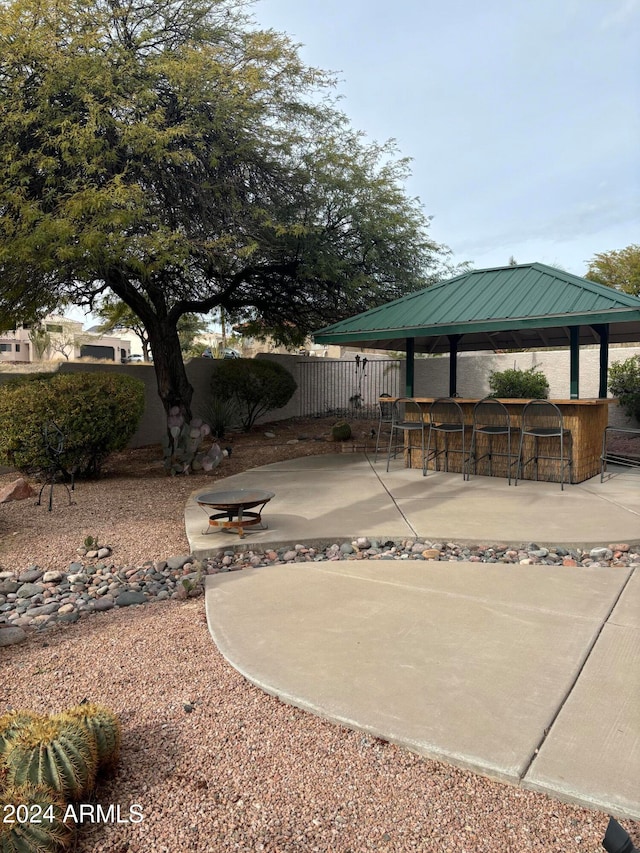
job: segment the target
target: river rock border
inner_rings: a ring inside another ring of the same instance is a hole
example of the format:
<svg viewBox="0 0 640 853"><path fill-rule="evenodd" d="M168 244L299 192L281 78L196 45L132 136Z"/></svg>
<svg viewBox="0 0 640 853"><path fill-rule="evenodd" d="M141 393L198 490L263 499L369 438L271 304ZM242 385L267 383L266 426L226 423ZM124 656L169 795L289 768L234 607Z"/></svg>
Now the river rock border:
<svg viewBox="0 0 640 853"><path fill-rule="evenodd" d="M22 571L0 571L0 647L23 641L29 635L61 624L72 623L93 613L169 599L181 600L202 594L205 575L287 563L308 563L337 560L431 560L453 562L461 561L521 565L551 565L573 567L634 568L640 566L640 548L632 548L626 543L616 543L587 550L557 547L541 547L534 543L515 546L500 544L464 545L416 539L381 542L364 536L349 542L335 543L322 547L310 547L300 544L262 551L230 550L200 561L189 555L174 556L167 560L149 561L140 566L118 566L109 559L88 559L90 554L83 554L83 560L72 561L66 570L45 570L33 565ZM109 556L110 548L92 556Z"/></svg>

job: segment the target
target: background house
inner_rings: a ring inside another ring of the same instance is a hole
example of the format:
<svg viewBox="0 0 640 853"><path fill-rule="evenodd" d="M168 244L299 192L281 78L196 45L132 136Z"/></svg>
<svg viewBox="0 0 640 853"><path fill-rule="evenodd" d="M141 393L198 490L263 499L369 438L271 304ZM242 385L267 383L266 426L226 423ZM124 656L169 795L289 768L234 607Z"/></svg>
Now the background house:
<svg viewBox="0 0 640 853"><path fill-rule="evenodd" d="M83 331L82 322L59 315L52 314L45 317L41 323L20 325L14 330L0 332L0 363L21 365L39 362L74 361L87 358L104 360L114 362L123 362L132 352L132 341L128 338L111 335L104 335L93 330Z"/></svg>

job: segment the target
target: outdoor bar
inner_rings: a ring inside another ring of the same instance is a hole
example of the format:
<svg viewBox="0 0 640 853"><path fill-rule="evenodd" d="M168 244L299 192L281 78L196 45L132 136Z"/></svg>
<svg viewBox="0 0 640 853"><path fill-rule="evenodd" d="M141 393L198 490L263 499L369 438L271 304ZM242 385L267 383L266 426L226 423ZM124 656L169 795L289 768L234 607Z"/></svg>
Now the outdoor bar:
<svg viewBox="0 0 640 853"><path fill-rule="evenodd" d="M570 358L567 398L550 400L561 410L564 429L571 433L573 463L570 481L577 483L599 474L603 438L607 424L611 399L607 399L609 348L613 343L640 342L640 298L540 263L468 271L330 326L314 334L316 343L334 343L378 350L402 350L406 353L405 396L418 401L426 415L432 399L415 392L415 356L420 353L430 355L449 354L449 396L463 408L465 455L471 439L473 409L478 400L457 397L458 352L519 352L540 349L569 348ZM599 346L598 398L579 399L580 346ZM522 412L527 400L503 399L511 420L511 455L517 458ZM559 480L559 461L540 460L538 479ZM541 455L557 455L558 437L539 439ZM496 455L491 474L506 476L506 457ZM448 470L462 472L462 453L450 452ZM506 452L506 436L493 435L494 451ZM448 436L450 449L461 448L462 432ZM423 466L418 453L411 452L412 466ZM523 478L535 477L535 471L524 469ZM413 431L412 445L421 437ZM480 462L477 473L484 473Z"/></svg>
<svg viewBox="0 0 640 853"><path fill-rule="evenodd" d="M571 483L578 483L600 474L602 445L602 437L608 422L608 409L611 399L552 399L553 403L559 408L563 416L564 428L571 433L573 463L571 467ZM448 471L461 473L468 460L470 450L473 412L477 399L455 398L462 409L465 423L465 452L463 460L461 435L455 433L447 437L450 452L448 463ZM477 474L507 478L507 437L503 435L480 435L477 439L477 456L483 456L487 451L488 440L492 442L493 457L490 472L487 458L482 459L477 466ZM502 399L498 400L507 407L511 424L511 475L515 476L515 467L518 451L522 410L528 399ZM537 470L538 479L553 482L560 482L560 462L554 459L541 459ZM405 453L405 458L413 468L422 468L422 456L420 448L420 436L415 432L407 432L406 441L412 442L412 453ZM541 456L558 455L558 439L540 439L539 449ZM415 398L423 410L426 434L429 417L429 408L434 398ZM522 479L535 479L536 473L532 464L522 469ZM444 460L440 457L429 462L428 469L442 468ZM436 439L442 447L443 435L436 435ZM471 474L475 471L472 465Z"/></svg>

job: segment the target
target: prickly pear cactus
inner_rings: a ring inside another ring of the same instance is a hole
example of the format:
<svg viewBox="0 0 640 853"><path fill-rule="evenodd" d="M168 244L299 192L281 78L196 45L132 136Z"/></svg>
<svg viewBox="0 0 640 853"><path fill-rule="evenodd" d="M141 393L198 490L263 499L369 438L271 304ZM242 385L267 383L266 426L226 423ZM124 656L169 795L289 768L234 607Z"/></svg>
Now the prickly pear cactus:
<svg viewBox="0 0 640 853"><path fill-rule="evenodd" d="M119 757L121 738L121 726L118 717L107 707L92 703L85 703L75 706L59 715L56 719L67 720L79 723L87 729L95 739L98 752L98 771L112 772L116 767Z"/></svg>
<svg viewBox="0 0 640 853"><path fill-rule="evenodd" d="M6 752L12 740L24 727L41 718L36 714L26 711L11 711L0 716L0 756Z"/></svg>
<svg viewBox="0 0 640 853"><path fill-rule="evenodd" d="M92 792L94 786L98 763L97 745L94 735L78 722L57 718L37 720L26 726L10 741L4 760L7 770L7 783L10 787L26 784L50 787L71 800L79 800Z"/></svg>
<svg viewBox="0 0 640 853"><path fill-rule="evenodd" d="M66 811L66 803L62 796L48 787L28 784L6 788L0 792L0 799L4 807L0 829L0 852L5 853L56 853L70 847L76 828L72 822L65 823L63 819Z"/></svg>
<svg viewBox="0 0 640 853"><path fill-rule="evenodd" d="M172 407L168 419L168 432L163 437L162 444L165 471L173 476L177 474L187 474L193 471L211 471L228 455L228 451L222 451L217 444L213 444L206 452L201 448L203 440L212 433L209 425L196 418L187 423L178 407Z"/></svg>

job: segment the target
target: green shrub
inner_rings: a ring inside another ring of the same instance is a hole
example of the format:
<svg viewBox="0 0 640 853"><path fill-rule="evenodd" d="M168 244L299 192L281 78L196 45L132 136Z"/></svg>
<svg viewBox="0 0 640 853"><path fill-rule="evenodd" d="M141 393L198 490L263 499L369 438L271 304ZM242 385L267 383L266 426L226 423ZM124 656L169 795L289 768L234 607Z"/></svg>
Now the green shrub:
<svg viewBox="0 0 640 853"><path fill-rule="evenodd" d="M609 369L609 377L608 387L612 394L618 398L626 413L630 417L634 417L640 422L640 356L636 355L631 357L623 362L613 362Z"/></svg>
<svg viewBox="0 0 640 853"><path fill-rule="evenodd" d="M23 377L0 386L0 463L10 465L27 474L37 473L49 464L43 433L43 428L53 420L65 438L59 466L68 474L74 469L77 475L96 475L108 455L125 447L135 432L144 410L144 382L124 374L88 373L58 373L34 379Z"/></svg>
<svg viewBox="0 0 640 853"><path fill-rule="evenodd" d="M215 398L234 403L237 408L240 421L245 431L249 430L258 418L268 412L286 405L294 394L297 384L289 371L278 363L264 359L225 359L216 364L212 378L212 393Z"/></svg>
<svg viewBox="0 0 640 853"><path fill-rule="evenodd" d="M549 385L545 375L535 366L526 370L514 369L491 372L489 379L489 385L492 397L499 398L546 399L549 393Z"/></svg>

